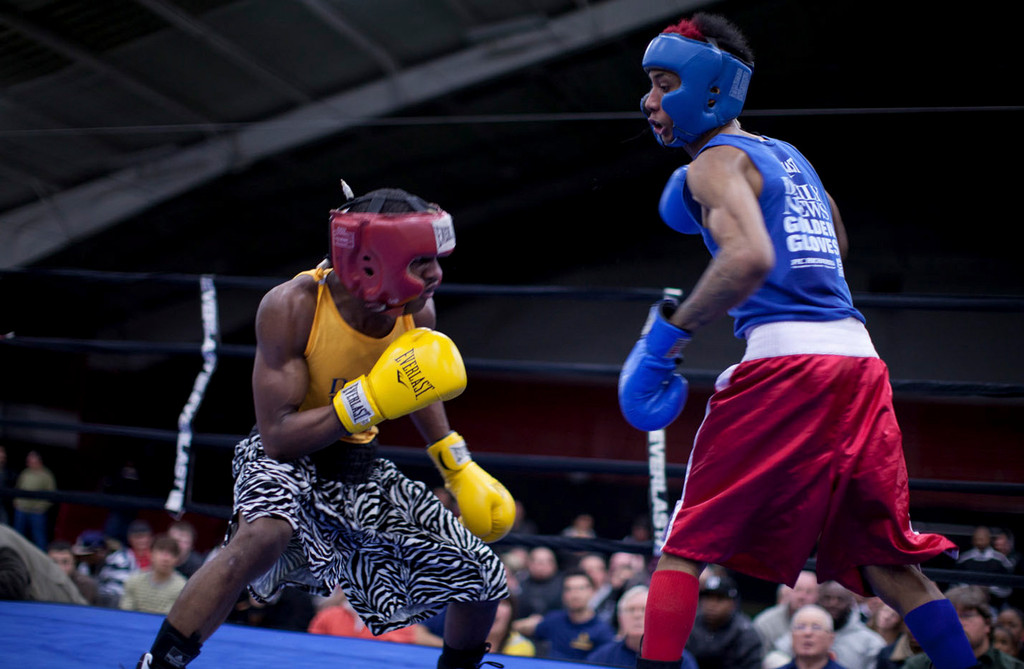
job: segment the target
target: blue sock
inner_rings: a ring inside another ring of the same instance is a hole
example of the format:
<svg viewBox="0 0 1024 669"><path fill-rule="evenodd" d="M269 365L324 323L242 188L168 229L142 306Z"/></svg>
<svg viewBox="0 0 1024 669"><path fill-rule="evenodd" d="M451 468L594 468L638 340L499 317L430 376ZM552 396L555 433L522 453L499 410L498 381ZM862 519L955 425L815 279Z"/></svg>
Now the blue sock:
<svg viewBox="0 0 1024 669"><path fill-rule="evenodd" d="M957 613L949 599L933 600L907 613L904 619L910 631L921 647L931 660L936 669L965 669L975 666L978 662L964 632Z"/></svg>

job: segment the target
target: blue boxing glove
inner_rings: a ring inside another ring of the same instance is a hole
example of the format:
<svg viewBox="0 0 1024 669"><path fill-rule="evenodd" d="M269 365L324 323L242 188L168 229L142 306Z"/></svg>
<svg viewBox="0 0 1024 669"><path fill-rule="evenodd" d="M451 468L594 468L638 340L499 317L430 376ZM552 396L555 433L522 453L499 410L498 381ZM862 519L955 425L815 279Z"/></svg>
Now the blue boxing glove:
<svg viewBox="0 0 1024 669"><path fill-rule="evenodd" d="M666 309L670 315L678 304L675 300L667 299L653 305L639 340L634 346L623 366L619 379L618 392L621 411L631 425L643 431L653 431L662 429L671 423L683 409L688 395L688 382L676 370L683 349L691 338L689 333L669 323L666 317Z"/></svg>
<svg viewBox="0 0 1024 669"><path fill-rule="evenodd" d="M659 212L664 222L673 229L681 233L691 235L702 234L703 227L700 222L701 207L693 198L685 183L686 175L689 165L684 165L675 170L665 185L659 203Z"/></svg>

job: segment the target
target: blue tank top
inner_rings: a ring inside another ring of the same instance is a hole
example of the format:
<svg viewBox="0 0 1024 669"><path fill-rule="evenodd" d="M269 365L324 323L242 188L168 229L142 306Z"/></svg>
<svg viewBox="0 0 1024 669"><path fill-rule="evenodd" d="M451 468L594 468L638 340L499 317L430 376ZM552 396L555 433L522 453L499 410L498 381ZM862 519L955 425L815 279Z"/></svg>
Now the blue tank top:
<svg viewBox="0 0 1024 669"><path fill-rule="evenodd" d="M728 312L735 319L734 333L742 339L751 327L765 323L781 321L829 321L853 317L865 323L863 315L854 307L845 277L830 206L820 179L808 161L791 144L765 137L757 138L719 133L701 151L720 145L732 146L746 152L764 179L759 201L768 231L774 246L776 262L764 285L746 301ZM718 248L706 227L701 227L701 233L711 254L716 256ZM701 221L699 205L686 192L684 200L697 206L695 219Z"/></svg>

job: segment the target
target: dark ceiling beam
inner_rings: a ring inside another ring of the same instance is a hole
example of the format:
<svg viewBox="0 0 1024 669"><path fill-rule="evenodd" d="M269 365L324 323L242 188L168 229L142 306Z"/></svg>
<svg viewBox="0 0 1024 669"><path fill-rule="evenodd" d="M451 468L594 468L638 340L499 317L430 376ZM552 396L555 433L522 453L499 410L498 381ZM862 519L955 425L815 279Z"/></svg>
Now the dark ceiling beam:
<svg viewBox="0 0 1024 669"><path fill-rule="evenodd" d="M179 30L202 42L271 89L297 104L306 104L312 102L313 97L258 62L256 57L205 24L164 0L133 0L160 17Z"/></svg>
<svg viewBox="0 0 1024 669"><path fill-rule="evenodd" d="M397 74L402 69L397 60L383 47L368 38L365 34L352 24L333 6L328 4L322 0L300 0L310 13L317 17L327 26L350 41L358 48L370 57L384 73L390 76Z"/></svg>
<svg viewBox="0 0 1024 669"><path fill-rule="evenodd" d="M470 26L476 23L478 19L462 0L444 0L444 3L463 21L466 26Z"/></svg>
<svg viewBox="0 0 1024 669"><path fill-rule="evenodd" d="M228 173L244 169L252 163L346 131L363 123L471 86L608 41L670 17L676 17L708 3L700 0L612 0L560 16L538 29L467 48L305 106L185 148L168 157L128 168L70 189L39 202L0 215L0 268L20 267L52 254L80 237L92 234Z"/></svg>
<svg viewBox="0 0 1024 669"><path fill-rule="evenodd" d="M113 66L77 45L72 44L42 27L34 24L28 20L9 11L0 9L0 22L21 33L27 37L73 61L96 72L113 81L123 88L165 110L189 122L207 124L213 122L207 116L168 96L120 69Z"/></svg>

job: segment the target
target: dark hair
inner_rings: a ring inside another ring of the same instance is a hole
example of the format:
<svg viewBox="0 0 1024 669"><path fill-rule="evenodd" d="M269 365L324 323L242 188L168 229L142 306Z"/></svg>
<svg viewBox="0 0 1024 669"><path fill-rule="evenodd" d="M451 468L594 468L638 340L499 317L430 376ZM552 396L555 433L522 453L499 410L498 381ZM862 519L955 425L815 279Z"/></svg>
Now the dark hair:
<svg viewBox="0 0 1024 669"><path fill-rule="evenodd" d="M754 55L745 36L739 28L725 17L715 14L699 12L695 14L689 19L683 19L678 23L666 28L663 32L680 34L685 37L708 42L713 42L721 49L739 58L751 66L754 64Z"/></svg>
<svg viewBox="0 0 1024 669"><path fill-rule="evenodd" d="M148 533L152 534L152 526L145 520L138 519L130 522L126 530L127 535Z"/></svg>
<svg viewBox="0 0 1024 669"><path fill-rule="evenodd" d="M48 544L47 550L57 552L69 552L72 550L72 546L70 542L65 541L61 540L54 540Z"/></svg>
<svg viewBox="0 0 1024 669"><path fill-rule="evenodd" d="M160 534L154 540L150 551L161 551L169 553L176 557L180 557L180 547L176 540L165 534Z"/></svg>
<svg viewBox="0 0 1024 669"><path fill-rule="evenodd" d="M999 616L1003 613L1008 612L1015 616L1022 622L1024 622L1024 612L1019 608L1012 606L1007 605L1002 608L999 612Z"/></svg>
<svg viewBox="0 0 1024 669"><path fill-rule="evenodd" d="M577 567L573 567L564 571L562 578L563 583L571 577L580 576L584 577L588 582L592 588L597 587L590 575L585 571Z"/></svg>
<svg viewBox="0 0 1024 669"><path fill-rule="evenodd" d="M945 593L947 598L954 606L958 612L966 610L973 610L982 616L988 621L989 625L993 625L995 621L995 614L989 602L988 592L980 586L967 585L963 586L956 586L950 589Z"/></svg>
<svg viewBox="0 0 1024 669"><path fill-rule="evenodd" d="M346 211L360 212L383 213L402 213L418 211L427 211L434 208L423 199L404 190L396 188L380 188L355 198L340 207Z"/></svg>
<svg viewBox="0 0 1024 669"><path fill-rule="evenodd" d="M402 189L394 188L380 188L349 200L337 208L343 211L377 213L405 213L435 210L437 208L421 198ZM329 239L328 250L322 262L328 266L332 265L331 250L331 243ZM342 181L346 194L350 194L351 190Z"/></svg>
<svg viewBox="0 0 1024 669"><path fill-rule="evenodd" d="M992 535L993 539L1000 536L1004 536L1010 543L1012 546L1014 543L1014 535L1012 531L1008 529L1004 528L998 528L992 531Z"/></svg>

